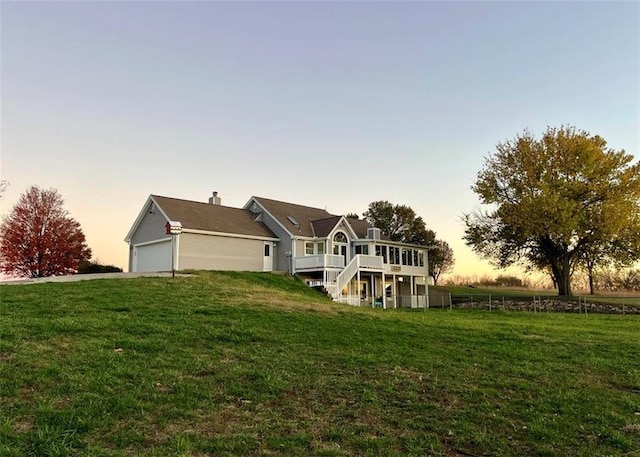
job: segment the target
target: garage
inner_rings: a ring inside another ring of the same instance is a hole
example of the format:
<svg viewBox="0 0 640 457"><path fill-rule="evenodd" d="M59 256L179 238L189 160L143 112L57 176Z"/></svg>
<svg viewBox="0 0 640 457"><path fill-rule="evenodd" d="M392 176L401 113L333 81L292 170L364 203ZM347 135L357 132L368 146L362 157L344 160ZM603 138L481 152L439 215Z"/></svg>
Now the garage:
<svg viewBox="0 0 640 457"><path fill-rule="evenodd" d="M133 253L133 272L164 271L171 271L171 240L163 240L156 242L143 244L134 246Z"/></svg>

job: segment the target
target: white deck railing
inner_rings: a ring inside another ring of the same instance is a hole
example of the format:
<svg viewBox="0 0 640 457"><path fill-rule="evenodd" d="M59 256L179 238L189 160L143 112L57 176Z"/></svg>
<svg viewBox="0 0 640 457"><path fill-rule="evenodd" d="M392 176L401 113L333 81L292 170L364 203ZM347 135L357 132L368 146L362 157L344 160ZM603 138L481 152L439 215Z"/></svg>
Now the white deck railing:
<svg viewBox="0 0 640 457"><path fill-rule="evenodd" d="M340 295L334 300L336 301L343 304L347 304L353 306L361 306L361 299L359 296L355 295Z"/></svg>
<svg viewBox="0 0 640 457"><path fill-rule="evenodd" d="M303 270L317 269L334 268L344 268L344 257L340 255L322 254L318 255L312 255L297 257L294 258L294 266L296 271Z"/></svg>
<svg viewBox="0 0 640 457"><path fill-rule="evenodd" d="M359 258L359 265L360 269L372 269L381 271L384 270L383 258L379 256L363 255L356 255L356 258Z"/></svg>
<svg viewBox="0 0 640 457"><path fill-rule="evenodd" d="M355 256L336 278L336 283L337 295L346 286L357 273L361 269L383 271L383 261L382 257L365 255L359 255L361 254ZM337 298L335 294L333 298Z"/></svg>
<svg viewBox="0 0 640 457"><path fill-rule="evenodd" d="M360 298L356 296L346 296L341 294L345 287L358 272L362 270L371 271L384 271L383 258L378 256L363 255L359 254L354 256L350 262L345 266L343 256L339 255L322 254L298 257L294 258L294 263L296 271L313 270L325 270L324 274L325 280L312 280L307 283L312 287L324 287L328 294L338 301L355 305L360 305Z"/></svg>

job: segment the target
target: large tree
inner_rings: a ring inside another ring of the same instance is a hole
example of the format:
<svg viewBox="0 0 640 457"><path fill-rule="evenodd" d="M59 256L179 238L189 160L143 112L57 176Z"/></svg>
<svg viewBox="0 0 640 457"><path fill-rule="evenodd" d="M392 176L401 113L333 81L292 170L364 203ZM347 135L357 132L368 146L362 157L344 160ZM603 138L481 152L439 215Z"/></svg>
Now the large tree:
<svg viewBox="0 0 640 457"><path fill-rule="evenodd" d="M422 245L432 245L435 241L436 233L427 228L423 219L417 215L413 209L405 205L395 205L387 201L376 201L369 204L368 210L363 214L366 221L370 224L378 228L393 241Z"/></svg>
<svg viewBox="0 0 640 457"><path fill-rule="evenodd" d="M437 285L439 279L442 274L451 271L455 262L453 252L448 243L442 240L435 240L434 247L429 253L428 261L429 265L429 273L433 280L435 285Z"/></svg>
<svg viewBox="0 0 640 457"><path fill-rule="evenodd" d="M91 251L86 244L84 235L78 222L69 216L63 205L64 201L58 192L53 189L44 190L32 185L21 197L8 216L4 218L0 228L0 256L2 260L1 268L5 273L35 278L76 272L80 262L91 259Z"/></svg>
<svg viewBox="0 0 640 457"><path fill-rule="evenodd" d="M527 131L510 140L499 143L494 154L488 156L472 188L488 208L465 215L465 241L474 251L491 260L501 268L520 262L531 268L551 271L560 295L572 295L571 278L575 269L585 265L586 259L598 262L615 260L619 264L629 264L640 258L640 164L629 154L607 148L605 139L570 126L548 128L539 140Z"/></svg>
<svg viewBox="0 0 640 457"><path fill-rule="evenodd" d="M369 208L363 215L368 223L378 228L393 241L426 246L430 248L428 253L429 273L436 285L440 275L451 270L454 264L453 251L445 241L436 239L436 233L426 227L424 220L416 214L414 210L408 206L404 205L393 204L387 201L376 201L369 204Z"/></svg>

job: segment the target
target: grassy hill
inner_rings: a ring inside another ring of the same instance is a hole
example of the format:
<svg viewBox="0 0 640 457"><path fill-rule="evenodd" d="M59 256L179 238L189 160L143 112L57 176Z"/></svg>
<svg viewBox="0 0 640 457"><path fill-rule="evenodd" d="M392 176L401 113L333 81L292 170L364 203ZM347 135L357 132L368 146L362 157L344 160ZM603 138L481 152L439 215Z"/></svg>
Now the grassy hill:
<svg viewBox="0 0 640 457"><path fill-rule="evenodd" d="M549 314L431 310L424 312L360 309L334 304L293 278L267 274L211 273L189 278L149 278L0 286L0 456L212 455L296 455L335 456L359 455L510 456L640 456L640 319L630 316Z"/></svg>

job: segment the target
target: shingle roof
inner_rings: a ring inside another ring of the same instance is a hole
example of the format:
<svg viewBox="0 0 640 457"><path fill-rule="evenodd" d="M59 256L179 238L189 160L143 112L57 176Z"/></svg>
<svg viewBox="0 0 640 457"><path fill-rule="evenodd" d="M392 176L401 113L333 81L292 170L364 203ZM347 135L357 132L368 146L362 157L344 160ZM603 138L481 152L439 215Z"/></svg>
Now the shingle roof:
<svg viewBox="0 0 640 457"><path fill-rule="evenodd" d="M352 227L356 234L358 238L367 238L367 230L370 226L366 221L358 219L352 218L347 218L348 223Z"/></svg>
<svg viewBox="0 0 640 457"><path fill-rule="evenodd" d="M332 218L338 216L333 215L322 209L315 208L259 197L252 197L258 202L289 231L294 235L310 237L316 236L312 222L324 219ZM292 217L300 224L295 224L287 218Z"/></svg>
<svg viewBox="0 0 640 457"><path fill-rule="evenodd" d="M331 216L331 217L318 220L311 221L311 222L315 235L319 237L327 237L342 217L340 216Z"/></svg>
<svg viewBox="0 0 640 457"><path fill-rule="evenodd" d="M326 210L269 199L262 197L253 197L286 228L294 235L311 237L315 236L320 237L327 237L341 218L341 216L330 214ZM367 228L373 227L364 220L349 218L347 220L355 232L358 238L365 239L367 236ZM381 233L381 239L389 241L389 238L385 235ZM291 217L300 224L296 226L289 218Z"/></svg>
<svg viewBox="0 0 640 457"><path fill-rule="evenodd" d="M237 234L241 235L277 238L262 222L255 221L252 213L246 210L205 203L153 195L152 197L166 215L172 220L179 221L183 228L206 231Z"/></svg>

